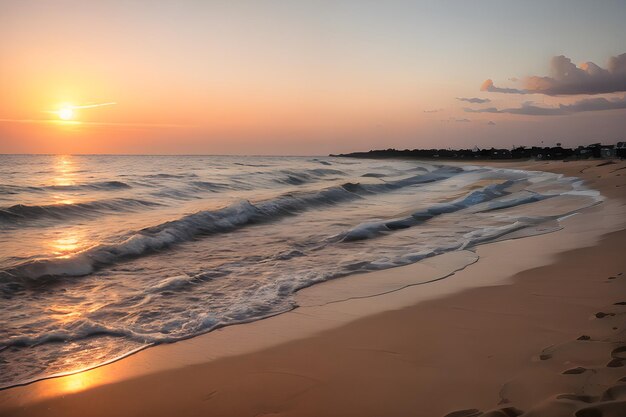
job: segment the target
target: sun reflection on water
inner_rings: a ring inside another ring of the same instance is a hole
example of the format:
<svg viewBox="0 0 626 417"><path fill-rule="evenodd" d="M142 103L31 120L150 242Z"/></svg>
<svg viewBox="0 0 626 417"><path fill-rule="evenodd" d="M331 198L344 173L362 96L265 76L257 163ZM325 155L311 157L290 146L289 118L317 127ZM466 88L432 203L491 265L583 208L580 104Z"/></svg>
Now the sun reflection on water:
<svg viewBox="0 0 626 417"><path fill-rule="evenodd" d="M63 323L67 323L72 321L76 318L81 316L83 314L75 306L69 307L71 306L61 306L53 305L47 310L50 312L50 316L57 321Z"/></svg>
<svg viewBox="0 0 626 417"><path fill-rule="evenodd" d="M75 184L74 177L75 176L74 161L70 155L59 155L55 157L53 168L55 173L53 179L54 184L58 186L69 186Z"/></svg>
<svg viewBox="0 0 626 417"><path fill-rule="evenodd" d="M57 204L61 204L70 205L75 203L76 202L72 199L66 197L68 196L57 194L55 195L53 195L53 197L56 201Z"/></svg>
<svg viewBox="0 0 626 417"><path fill-rule="evenodd" d="M62 258L66 258L84 249L89 245L85 237L85 233L81 229L71 228L56 232L49 242L48 245L54 256Z"/></svg>
<svg viewBox="0 0 626 417"><path fill-rule="evenodd" d="M75 236L69 236L61 238L54 240L51 246L57 251L56 254L60 255L68 252L72 252L76 251L79 247L79 241L78 237L74 235Z"/></svg>

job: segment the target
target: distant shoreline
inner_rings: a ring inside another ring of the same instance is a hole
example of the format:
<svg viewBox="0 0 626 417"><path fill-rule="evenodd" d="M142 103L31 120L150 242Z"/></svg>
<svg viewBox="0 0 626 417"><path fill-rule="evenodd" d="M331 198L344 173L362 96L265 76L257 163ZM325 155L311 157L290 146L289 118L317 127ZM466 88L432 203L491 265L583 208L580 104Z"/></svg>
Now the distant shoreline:
<svg viewBox="0 0 626 417"><path fill-rule="evenodd" d="M519 147L511 149L498 149L494 148L484 149L475 148L471 149L412 149L398 150L393 148L382 150L372 150L365 152L354 152L343 154L330 154L331 157L346 157L376 159L401 158L431 160L451 160L456 161L479 160L513 160L520 161L533 159L538 160L578 160L593 159L626 158L626 142L619 142L615 145L604 145L599 143L573 148L564 148L560 146L552 147Z"/></svg>

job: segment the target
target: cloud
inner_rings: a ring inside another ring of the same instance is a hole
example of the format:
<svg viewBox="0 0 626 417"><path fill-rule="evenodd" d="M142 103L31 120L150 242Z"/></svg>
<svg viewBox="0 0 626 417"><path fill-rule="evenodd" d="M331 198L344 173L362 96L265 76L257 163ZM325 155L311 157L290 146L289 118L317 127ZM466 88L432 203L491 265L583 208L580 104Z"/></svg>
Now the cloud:
<svg viewBox="0 0 626 417"><path fill-rule="evenodd" d="M451 117L449 118L440 120L440 122L445 123L455 122L456 123L467 123L471 122L471 120L466 118L460 118L462 119Z"/></svg>
<svg viewBox="0 0 626 417"><path fill-rule="evenodd" d="M492 121L488 121L488 122L487 124L491 126L497 125L496 124L496 123Z"/></svg>
<svg viewBox="0 0 626 417"><path fill-rule="evenodd" d="M440 109L423 110L424 113L435 113L443 111L444 110L440 108Z"/></svg>
<svg viewBox="0 0 626 417"><path fill-rule="evenodd" d="M506 93L513 94L528 94L528 91L522 90L511 88L504 88L496 87L491 79L486 79L481 86L480 90L490 92Z"/></svg>
<svg viewBox="0 0 626 417"><path fill-rule="evenodd" d="M491 101L490 99L484 99L473 97L472 98L468 98L458 97L457 100L462 101L473 103L477 103L481 104L483 103L487 103Z"/></svg>
<svg viewBox="0 0 626 417"><path fill-rule="evenodd" d="M72 106L67 106L73 109L82 109L99 107L106 106L115 105L118 103L114 102L108 102L104 103L91 104Z"/></svg>
<svg viewBox="0 0 626 417"><path fill-rule="evenodd" d="M592 62L587 62L578 66L572 63L571 59L563 55L552 57L550 65L551 76L534 76L526 77L523 81L524 89L501 88L494 85L491 79L485 81L481 87L481 91L521 94L543 94L552 96L561 95L578 95L583 94L587 95L602 94L626 91L626 53L610 58L606 69L599 66Z"/></svg>
<svg viewBox="0 0 626 417"><path fill-rule="evenodd" d="M65 105L60 107L63 109L69 109L73 110L82 109L88 109L106 106L116 105L118 103L114 102L106 102L102 103L95 103L79 105ZM61 109L58 109L54 110L43 110L44 113L54 114L58 114Z"/></svg>
<svg viewBox="0 0 626 417"><path fill-rule="evenodd" d="M545 107L537 106L530 102L523 103L521 107L517 108L498 109L494 107L479 109L475 109L465 108L464 111L472 113L503 113L538 116L544 116L567 115L580 112L612 110L621 109L626 109L626 96L609 100L605 98L584 99L568 105L561 104L557 107Z"/></svg>

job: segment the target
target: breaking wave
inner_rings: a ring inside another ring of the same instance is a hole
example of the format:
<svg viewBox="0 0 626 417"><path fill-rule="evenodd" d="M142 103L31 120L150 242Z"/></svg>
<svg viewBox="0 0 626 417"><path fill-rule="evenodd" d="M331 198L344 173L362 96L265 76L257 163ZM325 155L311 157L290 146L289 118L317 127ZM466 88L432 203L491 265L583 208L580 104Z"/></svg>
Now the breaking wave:
<svg viewBox="0 0 626 417"><path fill-rule="evenodd" d="M326 205L332 205L361 198L362 195L392 191L400 188L439 181L448 178L460 170L445 168L425 174L385 183L364 185L349 183L315 192L291 193L254 204L248 201L242 201L215 211L202 211L155 226L146 228L134 233L123 241L117 244L99 245L69 257L34 260L26 262L4 271L5 276L16 278L35 279L47 276L80 276L90 274L96 269L133 257L139 257L171 246L178 243L189 241L200 235L205 235L228 232L240 227L251 224L272 221L310 209Z"/></svg>

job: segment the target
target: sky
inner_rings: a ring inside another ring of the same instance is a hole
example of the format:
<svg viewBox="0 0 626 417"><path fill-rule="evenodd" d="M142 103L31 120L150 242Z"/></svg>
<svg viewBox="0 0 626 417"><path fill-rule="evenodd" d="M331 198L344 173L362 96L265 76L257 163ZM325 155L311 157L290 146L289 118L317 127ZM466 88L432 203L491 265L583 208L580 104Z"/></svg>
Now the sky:
<svg viewBox="0 0 626 417"><path fill-rule="evenodd" d="M219 154L276 155L313 155L385 148L445 148L533 146L561 144L572 146L596 142L613 143L626 138L626 0L583 1L579 0L375 1L366 0L248 1L177 0L80 1L0 0L0 153Z"/></svg>

